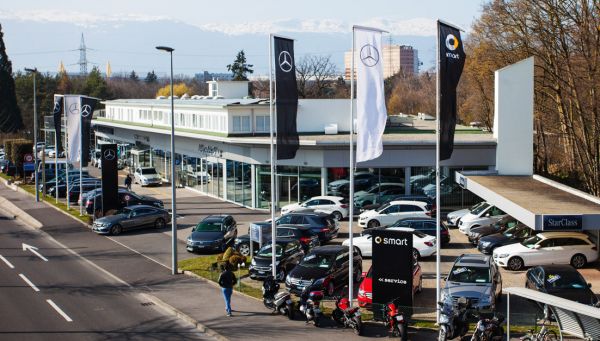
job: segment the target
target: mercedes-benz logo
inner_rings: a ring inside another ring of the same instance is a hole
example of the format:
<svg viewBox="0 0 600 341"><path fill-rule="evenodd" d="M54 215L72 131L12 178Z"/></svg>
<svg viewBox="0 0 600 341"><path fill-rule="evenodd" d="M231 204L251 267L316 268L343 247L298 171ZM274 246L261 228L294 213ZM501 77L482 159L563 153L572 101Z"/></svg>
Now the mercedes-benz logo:
<svg viewBox="0 0 600 341"><path fill-rule="evenodd" d="M72 103L69 107L69 112L72 114L77 114L79 113L79 109L77 103Z"/></svg>
<svg viewBox="0 0 600 341"><path fill-rule="evenodd" d="M91 115L92 113L92 109L90 105L86 104L87 105L83 105L81 109L81 116L83 117L87 117Z"/></svg>
<svg viewBox="0 0 600 341"><path fill-rule="evenodd" d="M279 55L278 60L280 69L285 72L289 72L292 71L293 67L293 60L291 54L287 51L282 51Z"/></svg>
<svg viewBox="0 0 600 341"><path fill-rule="evenodd" d="M54 103L53 114L58 114L60 110L60 103L59 101L55 101Z"/></svg>
<svg viewBox="0 0 600 341"><path fill-rule="evenodd" d="M368 67L372 67L378 64L380 58L379 53L379 52L376 47L370 44L366 44L361 48L360 53L360 58L363 64Z"/></svg>
<svg viewBox="0 0 600 341"><path fill-rule="evenodd" d="M108 161L110 161L114 159L116 155L115 156L115 151L111 149L108 149L104 151L104 159Z"/></svg>

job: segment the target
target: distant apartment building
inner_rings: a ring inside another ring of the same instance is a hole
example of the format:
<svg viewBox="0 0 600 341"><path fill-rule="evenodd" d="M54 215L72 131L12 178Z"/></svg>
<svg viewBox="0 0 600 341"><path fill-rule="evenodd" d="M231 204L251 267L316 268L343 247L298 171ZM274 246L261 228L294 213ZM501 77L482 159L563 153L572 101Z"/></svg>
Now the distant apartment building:
<svg viewBox="0 0 600 341"><path fill-rule="evenodd" d="M412 46L404 45L384 45L381 54L384 78L387 78L397 73L401 70L406 73L411 74L417 74L419 70L418 50L413 48ZM349 51L344 54L345 72L345 78L350 79L351 60L352 52ZM358 55L359 51L355 51L355 63L359 60Z"/></svg>

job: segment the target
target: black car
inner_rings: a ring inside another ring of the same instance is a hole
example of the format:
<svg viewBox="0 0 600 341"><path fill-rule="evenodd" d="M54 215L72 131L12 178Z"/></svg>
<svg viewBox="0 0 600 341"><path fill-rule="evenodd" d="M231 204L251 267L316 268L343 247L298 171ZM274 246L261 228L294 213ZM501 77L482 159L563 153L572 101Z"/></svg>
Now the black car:
<svg viewBox="0 0 600 341"><path fill-rule="evenodd" d="M229 215L212 215L205 218L194 227L191 234L187 239L187 246L186 248L188 252L209 251L224 251L228 246L233 244L233 242L237 236L237 224L234 218Z"/></svg>
<svg viewBox="0 0 600 341"><path fill-rule="evenodd" d="M311 249L320 245L319 239L316 233L315 233L308 227L292 225L278 225L276 229L276 238L285 238L298 240L304 252L307 252ZM241 254L246 256L250 255L250 236L247 234L236 237L234 248L240 252ZM259 243L254 240L252 247L255 253L259 250ZM270 240L271 234L265 236L267 240ZM267 222L262 222L258 224L271 224Z"/></svg>
<svg viewBox="0 0 600 341"><path fill-rule="evenodd" d="M516 219L508 215L500 220L494 223L482 226L472 228L469 230L468 237L469 241L475 245L478 245L479 239L485 236L497 233L501 233L510 227L515 226L518 222Z"/></svg>
<svg viewBox="0 0 600 341"><path fill-rule="evenodd" d="M320 179L310 178L301 178L298 183L294 184L291 188L291 193L299 193L301 202L305 201L313 197L321 195L321 186ZM298 184L300 185L299 192L298 191Z"/></svg>
<svg viewBox="0 0 600 341"><path fill-rule="evenodd" d="M125 231L149 227L160 229L164 228L170 220L170 215L166 210L151 206L143 205L139 205L134 207L126 207L121 209L114 215L102 217L95 220L92 227L93 231L99 234L110 234L117 235Z"/></svg>
<svg viewBox="0 0 600 341"><path fill-rule="evenodd" d="M306 227L310 228L318 236L320 241L322 244L337 237L339 229L338 223L331 215L320 212L294 212L283 215L276 220L276 225L292 225Z"/></svg>
<svg viewBox="0 0 600 341"><path fill-rule="evenodd" d="M368 172L359 172L354 175L354 192L367 189L379 181L378 175ZM339 196L346 198L349 196L350 182L349 178L342 179L333 181L328 184L328 195Z"/></svg>
<svg viewBox="0 0 600 341"><path fill-rule="evenodd" d="M437 232L436 225L436 220L429 217L408 217L399 220L387 227L407 227L421 232L428 235L435 236ZM445 225L441 224L440 227L440 233L441 245L447 245L450 241L450 235L448 229Z"/></svg>
<svg viewBox="0 0 600 341"><path fill-rule="evenodd" d="M84 192L88 191L92 189L101 187L101 180L96 178L85 178L79 179L79 178L71 182L70 182L68 188L66 183L60 184L57 186L52 186L48 188L47 194L52 197L56 197L56 191L58 191L58 197L62 198L67 196L67 188L69 189L70 202L76 202L79 197L80 184L84 188ZM76 194L73 193L76 192Z"/></svg>
<svg viewBox="0 0 600 341"><path fill-rule="evenodd" d="M286 278L286 286L289 291L295 294L300 294L305 287L312 284L315 281L321 281L327 295L333 296L337 290L343 287L348 283L349 277L349 247L341 245L328 245L315 248L310 251L294 269L289 274ZM356 248L353 253L353 279L357 283L361 280L362 272L362 259Z"/></svg>
<svg viewBox="0 0 600 341"><path fill-rule="evenodd" d="M127 206L140 205L148 205L163 208L163 201L149 196L141 196L133 192L123 189L119 188L118 193L119 200L118 207L119 209ZM87 196L87 199L85 203L85 209L88 214L93 214L94 210L100 210L102 206L102 195L101 191L97 190L91 193L94 193Z"/></svg>
<svg viewBox="0 0 600 341"><path fill-rule="evenodd" d="M478 243L477 248L481 253L486 254L492 254L494 249L501 246L512 244L524 241L526 239L536 234L536 231L521 223L519 223L514 226L506 230L502 233L498 233L490 235L480 238Z"/></svg>
<svg viewBox="0 0 600 341"><path fill-rule="evenodd" d="M576 301L583 304L592 305L596 304L599 300L590 288L591 286L576 269L569 265L544 265L534 267L528 270L526 274L526 281L525 286L530 289L557 296L566 299Z"/></svg>
<svg viewBox="0 0 600 341"><path fill-rule="evenodd" d="M275 250L276 254L276 280L283 282L285 280L287 273L291 271L300 261L305 256L300 243L296 240L284 238L280 240L277 240ZM249 269L249 274L251 279L260 280L264 279L272 274L272 243L263 246L252 259Z"/></svg>

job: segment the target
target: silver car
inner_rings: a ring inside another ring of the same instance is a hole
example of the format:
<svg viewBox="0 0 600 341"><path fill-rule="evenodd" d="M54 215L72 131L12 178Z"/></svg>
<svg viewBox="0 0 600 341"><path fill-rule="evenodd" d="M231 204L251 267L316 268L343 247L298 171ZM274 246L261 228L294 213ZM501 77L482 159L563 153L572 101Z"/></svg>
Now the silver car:
<svg viewBox="0 0 600 341"><path fill-rule="evenodd" d="M122 208L116 214L96 219L92 226L92 230L99 234L108 234L117 235L125 231L143 228L148 228L163 229L170 220L170 213L163 209L157 207L146 205L136 205Z"/></svg>

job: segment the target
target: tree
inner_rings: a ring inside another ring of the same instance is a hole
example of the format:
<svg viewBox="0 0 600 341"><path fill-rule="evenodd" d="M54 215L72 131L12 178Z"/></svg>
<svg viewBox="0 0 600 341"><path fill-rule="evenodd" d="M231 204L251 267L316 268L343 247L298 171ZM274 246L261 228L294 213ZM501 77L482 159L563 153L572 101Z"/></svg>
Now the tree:
<svg viewBox="0 0 600 341"><path fill-rule="evenodd" d="M132 70L132 71L129 75L129 79L130 79L136 82L139 81L139 77L138 76L134 70Z"/></svg>
<svg viewBox="0 0 600 341"><path fill-rule="evenodd" d="M176 96L180 97L185 94L191 95L191 92L189 87L184 83L178 83L173 85L173 91L175 95ZM167 97L170 96L170 84L168 84L158 90L156 94L157 98L159 96L163 96Z"/></svg>
<svg viewBox="0 0 600 341"><path fill-rule="evenodd" d="M71 93L72 85L71 81L69 77L66 72L60 72L57 76L57 89L56 89L58 94L67 94Z"/></svg>
<svg viewBox="0 0 600 341"><path fill-rule="evenodd" d="M102 76L98 67L93 67L92 71L87 75L85 82L83 94L102 99L108 99L110 96L106 82L105 78Z"/></svg>
<svg viewBox="0 0 600 341"><path fill-rule="evenodd" d="M307 55L296 62L296 74L298 89L298 93L300 97L305 98L309 97L314 98L333 97L336 92L335 88L338 76L336 66L331 60L331 56L323 56Z"/></svg>
<svg viewBox="0 0 600 341"><path fill-rule="evenodd" d="M156 83L158 79L157 75L155 73L153 69L151 72L148 72L146 77L145 80L146 83Z"/></svg>
<svg viewBox="0 0 600 341"><path fill-rule="evenodd" d="M251 64L247 64L247 62L244 50L238 51L238 53L233 63L227 65L228 71L232 72L232 80L237 81L243 81L248 80L247 75L248 73L252 74L253 72L252 67L254 66Z"/></svg>
<svg viewBox="0 0 600 341"><path fill-rule="evenodd" d="M16 132L24 127L20 109L17 104L15 88L15 82L12 73L12 64L8 58L3 38L3 34L1 24L0 25L0 132L7 133Z"/></svg>

